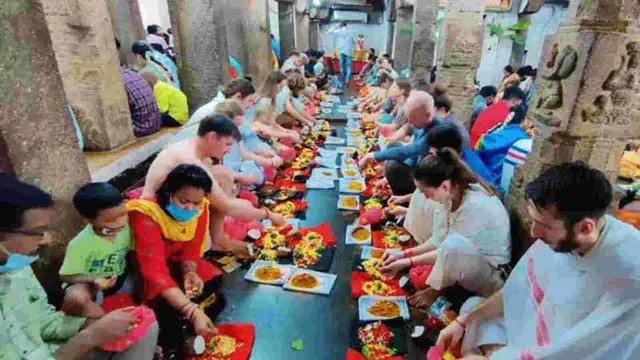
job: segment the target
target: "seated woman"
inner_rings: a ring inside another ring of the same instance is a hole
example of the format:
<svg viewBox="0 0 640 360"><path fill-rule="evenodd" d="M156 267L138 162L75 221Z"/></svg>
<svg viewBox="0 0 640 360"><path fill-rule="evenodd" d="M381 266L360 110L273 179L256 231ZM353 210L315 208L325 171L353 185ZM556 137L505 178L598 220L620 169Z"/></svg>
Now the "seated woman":
<svg viewBox="0 0 640 360"><path fill-rule="evenodd" d="M407 121L403 111L403 106L411 91L411 84L409 80L405 79L401 79L395 81L388 91L386 100L388 108L380 110L381 114L380 118L378 122L378 126L383 127L389 127L391 132L400 128Z"/></svg>
<svg viewBox="0 0 640 360"><path fill-rule="evenodd" d="M371 92L359 105L358 110L362 113L365 109L369 109L374 113L378 111L387 95L389 89L393 85L394 81L388 72L381 70L377 77L377 81L375 85L371 90Z"/></svg>
<svg viewBox="0 0 640 360"><path fill-rule="evenodd" d="M263 184L265 180L263 169L265 167L272 167L276 168L282 165L282 160L278 161L279 157L275 158L268 158L251 151L247 149L243 137L239 140L234 142L230 150L223 156L223 166L227 169L233 172L234 181L241 185L248 186L258 186ZM233 100L225 100L218 105L216 109L216 114L224 114L231 118L236 126L241 127L245 119L245 112L237 102Z"/></svg>
<svg viewBox="0 0 640 360"><path fill-rule="evenodd" d="M283 87L277 95L275 104L276 114L276 122L280 125L286 128L292 128L295 124L311 127L315 124L316 120L305 111L302 103L298 98L301 93L307 87L305 78L297 72L292 72L287 78L287 86Z"/></svg>
<svg viewBox="0 0 640 360"><path fill-rule="evenodd" d="M273 107L268 104L257 105L255 120L251 124L253 130L260 136L270 141L273 148L277 151L281 151L287 149L288 147L279 143L279 142L272 140L287 140L294 144L298 144L301 143L301 137L299 133L293 130L287 129L277 124L275 120Z"/></svg>
<svg viewBox="0 0 640 360"><path fill-rule="evenodd" d="M189 322L197 335L214 335L217 331L212 321L224 305L224 299L216 295L214 304L202 310L197 304L215 295L218 288L221 271L210 263L201 258L206 241L209 222L209 204L207 196L212 187L212 180L203 169L195 165L182 164L171 171L157 192L155 200L132 200L127 203L131 227L135 241L135 253L142 279L143 298L155 311L160 327L160 343L170 348L164 350L179 349L184 346L183 319Z"/></svg>
<svg viewBox="0 0 640 360"><path fill-rule="evenodd" d="M444 289L457 284L469 291L482 296L489 296L504 285L501 267L509 263L511 251L510 228L509 215L495 191L486 181L480 179L467 167L453 150L446 148L424 158L415 169L415 182L418 189L425 197L440 204L439 208L431 212L425 212L424 223L431 224L429 240L423 244L405 251L397 255L385 254L382 273L390 277L396 276L401 270L417 265L435 265L426 283L427 287L409 298L410 304L416 307L423 308L431 305Z"/></svg>

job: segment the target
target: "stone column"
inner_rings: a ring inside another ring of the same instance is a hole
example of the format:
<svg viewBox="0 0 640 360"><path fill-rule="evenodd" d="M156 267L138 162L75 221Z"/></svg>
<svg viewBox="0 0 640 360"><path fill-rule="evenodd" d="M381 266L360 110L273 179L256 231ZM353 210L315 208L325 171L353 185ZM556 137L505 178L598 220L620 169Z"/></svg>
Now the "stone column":
<svg viewBox="0 0 640 360"><path fill-rule="evenodd" d="M296 49L301 52L305 51L309 49L309 45L310 33L309 35L310 22L308 4L308 0L296 0Z"/></svg>
<svg viewBox="0 0 640 360"><path fill-rule="evenodd" d="M628 140L640 138L640 85L637 80L640 75L640 24L637 20L640 15L640 4L634 0L609 1L605 0L583 0L571 2L568 20L560 28L558 34L547 37L538 70L537 89L530 105L529 115L537 119L536 132L532 150L524 167L518 169L511 184L508 207L526 220L526 205L524 199L524 187L550 165L576 160L582 160L604 172L613 184L616 179L621 155Z"/></svg>
<svg viewBox="0 0 640 360"><path fill-rule="evenodd" d="M52 0L41 0L47 26L49 30L58 66L63 82L64 90L81 128L86 150L110 150L134 140L132 123L126 93L119 72L119 57L115 45L114 34L108 10L104 0L70 0L63 2Z"/></svg>
<svg viewBox="0 0 640 360"><path fill-rule="evenodd" d="M179 72L183 90L188 97L190 110L194 111L199 107L211 101L217 92L217 87L225 83L228 78L228 51L224 16L224 12L220 10L219 4L205 0L169 0L169 8L174 35L176 39L176 47L179 57Z"/></svg>
<svg viewBox="0 0 640 360"><path fill-rule="evenodd" d="M278 0L279 24L279 31L281 55L283 63L287 59L290 53L296 49L295 38L295 23L294 19L295 5L294 0Z"/></svg>
<svg viewBox="0 0 640 360"><path fill-rule="evenodd" d="M105 0L110 16L114 34L121 44L121 52L120 56L124 56L126 63L133 64L135 57L131 50L132 46L135 41L144 39L146 33L143 26L139 4L137 0Z"/></svg>
<svg viewBox="0 0 640 360"><path fill-rule="evenodd" d="M437 4L437 0L416 0L413 13L413 35L411 43L410 56L410 67L415 77L420 78L427 78L434 64L435 46L435 36Z"/></svg>
<svg viewBox="0 0 640 360"><path fill-rule="evenodd" d="M413 17L414 7L408 4L405 6L397 8L396 15L395 31L393 43L393 52L392 56L394 60L396 69L401 70L410 65L410 53L413 36L414 27L413 26Z"/></svg>
<svg viewBox="0 0 640 360"><path fill-rule="evenodd" d="M310 22L309 35L309 48L316 50L319 50L320 44L320 20L316 19L312 19Z"/></svg>
<svg viewBox="0 0 640 360"><path fill-rule="evenodd" d="M244 8L245 14L244 18L245 28L245 34L243 43L248 55L248 61L245 67L246 75L251 76L254 82L257 86L261 86L271 70L271 50L268 0L244 0Z"/></svg>
<svg viewBox="0 0 640 360"><path fill-rule="evenodd" d="M396 24L397 10L396 0L389 0L387 7L387 11L388 15L387 20L387 24L386 41L385 45L384 52L391 53L393 52L393 47L396 28Z"/></svg>
<svg viewBox="0 0 640 360"><path fill-rule="evenodd" d="M8 160L15 175L22 180L36 185L51 193L56 201L56 229L51 250L38 263L37 271L44 286L49 290L57 277L57 270L63 257L67 242L83 227L84 223L73 207L71 199L77 188L90 180L89 172L86 161L77 147L77 141L72 123L66 119L63 112L66 98L42 4L37 0L5 0L0 8L0 26L3 36L0 46L0 66L3 70L0 74L2 90L0 94L0 143L4 143L0 156Z"/></svg>
<svg viewBox="0 0 640 360"><path fill-rule="evenodd" d="M483 0L450 0L448 7L441 35L441 49L438 58L438 77L437 82L445 86L453 103L453 112L458 115L463 122L467 122L470 117L470 109L475 91L474 80L481 60L484 28L483 20L484 10Z"/></svg>
<svg viewBox="0 0 640 360"><path fill-rule="evenodd" d="M243 71L248 71L249 57L249 50L244 45L244 40L246 35L245 18L253 16L249 14L244 13L244 1L232 0L224 0L218 9L223 11L225 20L226 38L228 51L228 55L234 57L243 67Z"/></svg>

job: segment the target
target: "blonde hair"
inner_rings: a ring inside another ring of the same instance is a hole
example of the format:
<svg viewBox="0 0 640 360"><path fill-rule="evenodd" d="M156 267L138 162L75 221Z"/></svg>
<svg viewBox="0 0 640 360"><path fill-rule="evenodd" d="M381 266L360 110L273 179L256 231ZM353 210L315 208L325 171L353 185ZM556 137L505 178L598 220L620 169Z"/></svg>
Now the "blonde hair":
<svg viewBox="0 0 640 360"><path fill-rule="evenodd" d="M234 100L224 100L219 103L215 109L215 113L220 114L224 114L228 116L232 119L237 116L241 116L245 114L244 110L242 108L239 103Z"/></svg>
<svg viewBox="0 0 640 360"><path fill-rule="evenodd" d="M274 109L272 105L268 104L261 104L257 106L256 111L256 121L259 121L264 123L269 122L273 114Z"/></svg>

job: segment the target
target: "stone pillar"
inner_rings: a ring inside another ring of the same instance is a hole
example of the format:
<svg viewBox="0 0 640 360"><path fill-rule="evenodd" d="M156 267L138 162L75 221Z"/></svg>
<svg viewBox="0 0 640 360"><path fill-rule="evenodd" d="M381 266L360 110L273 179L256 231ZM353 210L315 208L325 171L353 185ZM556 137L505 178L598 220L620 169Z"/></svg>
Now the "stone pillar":
<svg viewBox="0 0 640 360"><path fill-rule="evenodd" d="M392 54L393 50L394 38L395 37L397 9L396 0L389 0L387 7L387 24L386 41L384 49L384 52Z"/></svg>
<svg viewBox="0 0 640 360"><path fill-rule="evenodd" d="M224 0L218 9L223 11L225 20L226 38L228 51L228 55L234 57L243 67L243 71L248 71L249 55L249 49L245 48L244 41L246 34L245 21L245 17L249 17L252 15L244 13L244 1L232 0Z"/></svg>
<svg viewBox="0 0 640 360"><path fill-rule="evenodd" d="M131 50L132 46L135 41L144 39L146 33L143 26L139 4L137 0L105 0L110 16L114 34L121 44L121 52L120 56L124 56L126 63L133 64L135 57Z"/></svg>
<svg viewBox="0 0 640 360"><path fill-rule="evenodd" d="M216 95L218 86L226 83L228 76L228 51L224 16L224 12L220 10L219 4L205 0L169 0L169 8L174 35L176 39L176 47L179 57L179 72L183 90L188 97L190 110L194 111L199 107L211 101Z"/></svg>
<svg viewBox="0 0 640 360"><path fill-rule="evenodd" d="M296 49L295 38L295 3L291 0L278 0L279 24L279 29L280 45L282 61L283 62L287 59L290 53Z"/></svg>
<svg viewBox="0 0 640 360"><path fill-rule="evenodd" d="M245 28L245 34L243 43L248 55L248 61L245 66L245 73L252 78L254 82L257 86L261 86L271 70L271 50L268 0L244 0L244 8L245 14L244 18Z"/></svg>
<svg viewBox="0 0 640 360"><path fill-rule="evenodd" d="M316 50L319 50L321 41L320 38L320 20L316 19L314 19L310 21L309 35L309 48Z"/></svg>
<svg viewBox="0 0 640 360"><path fill-rule="evenodd" d="M410 65L410 53L413 36L414 27L413 26L413 17L414 7L407 4L406 6L398 8L396 14L395 33L393 43L393 52L392 56L394 60L396 69L401 70Z"/></svg>
<svg viewBox="0 0 640 360"><path fill-rule="evenodd" d="M77 188L90 180L89 172L86 161L77 147L77 141L72 123L65 118L63 110L67 101L53 48L42 5L39 0L5 0L0 8L0 26L4 38L0 43L0 68L4 69L0 73L2 88L0 95L0 143L4 143L0 156L8 160L15 175L22 180L36 185L51 193L56 201L56 231L51 249L38 263L37 272L45 288L52 289L68 241L83 227L84 223L73 207L71 199Z"/></svg>
<svg viewBox="0 0 640 360"><path fill-rule="evenodd" d="M433 66L435 53L435 36L437 4L437 0L416 0L413 13L413 33L410 52L410 67L415 77L420 78L427 78Z"/></svg>
<svg viewBox="0 0 640 360"><path fill-rule="evenodd" d="M52 0L40 0L44 11L65 93L79 123L84 138L85 150L110 150L134 140L132 123L124 85L119 73L119 57L115 45L114 34L108 10L104 0L70 0L63 2Z"/></svg>
<svg viewBox="0 0 640 360"><path fill-rule="evenodd" d="M308 0L296 0L296 49L301 52L306 51L309 47L310 33L309 35L310 23L309 11L308 6L309 4Z"/></svg>
<svg viewBox="0 0 640 360"><path fill-rule="evenodd" d="M558 34L547 37L538 70L537 91L530 105L529 115L534 116L537 122L533 148L524 167L519 168L511 184L508 207L526 220L526 205L524 199L524 191L526 184L533 180L548 166L574 160L582 160L604 172L613 184L616 180L620 158L627 142L640 137L640 86L636 80L640 75L640 24L636 21L640 14L640 4L633 0L623 0L614 2L603 0L583 0L570 3L568 21L560 27Z"/></svg>
<svg viewBox="0 0 640 360"><path fill-rule="evenodd" d="M437 82L445 86L453 103L453 112L458 115L463 122L467 122L470 117L470 109L475 91L474 80L481 60L484 28L483 20L484 10L483 0L450 0L448 7L440 39L441 47L438 57L438 77Z"/></svg>

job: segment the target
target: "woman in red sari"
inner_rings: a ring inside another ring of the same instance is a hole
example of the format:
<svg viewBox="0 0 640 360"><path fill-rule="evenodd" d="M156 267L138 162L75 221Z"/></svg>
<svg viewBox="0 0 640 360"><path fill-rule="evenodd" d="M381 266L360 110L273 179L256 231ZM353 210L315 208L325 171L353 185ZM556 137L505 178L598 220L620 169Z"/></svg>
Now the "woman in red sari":
<svg viewBox="0 0 640 360"><path fill-rule="evenodd" d="M135 239L136 255L143 283L143 299L155 310L161 330L160 343L168 350L180 351L183 347L186 332L192 328L196 334L205 336L217 333L210 316L211 312L202 310L197 304L214 295L219 283L217 279L222 273L219 269L201 258L207 237L209 217L209 207L207 196L212 186L212 180L203 169L195 165L182 164L175 168L168 176L156 194L156 200L132 200L127 205L131 226ZM207 308L217 314L224 302L222 298L217 298L217 305Z"/></svg>

